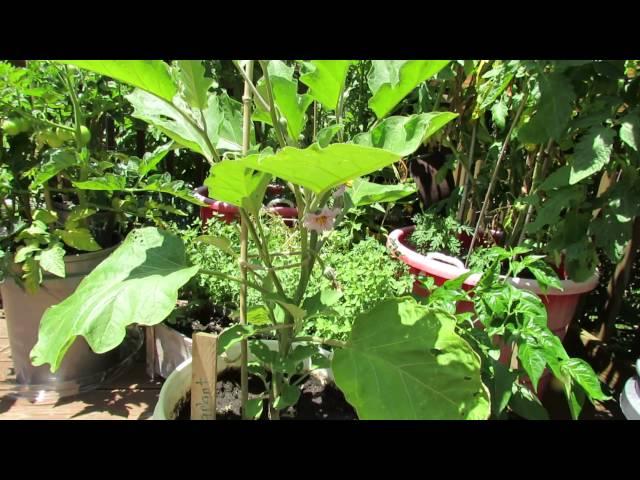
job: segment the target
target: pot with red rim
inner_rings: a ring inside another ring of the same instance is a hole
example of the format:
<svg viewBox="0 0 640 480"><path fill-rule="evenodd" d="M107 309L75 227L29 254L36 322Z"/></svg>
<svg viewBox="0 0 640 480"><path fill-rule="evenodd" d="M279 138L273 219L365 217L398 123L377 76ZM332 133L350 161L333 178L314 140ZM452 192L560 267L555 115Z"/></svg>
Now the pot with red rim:
<svg viewBox="0 0 640 480"><path fill-rule="evenodd" d="M575 282L571 280L560 280L562 291L551 287L545 295L536 280L516 277L507 279L508 282L517 288L529 290L540 297L547 310L549 328L562 340L574 315L581 296L597 287L599 277L597 271L585 282ZM387 247L394 256L410 267L410 273L414 275L421 275L433 278L436 285L442 285L445 281L454 279L469 271L459 259L438 253L432 253L425 255L419 253L410 245L410 236L416 226L410 226L392 231L389 235L387 241ZM481 278L481 274L476 273L469 276L462 285L465 290L469 290L474 287ZM473 304L469 302L458 302L457 309L459 313L473 311ZM427 297L428 293L417 279L414 285L414 294ZM503 349L501 361L510 357L510 353ZM550 378L543 379L545 385L539 386L539 395Z"/></svg>
<svg viewBox="0 0 640 480"><path fill-rule="evenodd" d="M219 218L226 223L231 223L239 218L240 214L237 206L225 202L214 200L208 197L208 189L205 185L195 189L195 196L207 206L200 207L200 218L204 222L213 217ZM275 198L266 206L267 210L284 218L287 225L291 226L298 216L298 212L293 203L286 199L282 198ZM284 187L276 184L270 184L267 188L267 194L271 196L280 195L284 192Z"/></svg>

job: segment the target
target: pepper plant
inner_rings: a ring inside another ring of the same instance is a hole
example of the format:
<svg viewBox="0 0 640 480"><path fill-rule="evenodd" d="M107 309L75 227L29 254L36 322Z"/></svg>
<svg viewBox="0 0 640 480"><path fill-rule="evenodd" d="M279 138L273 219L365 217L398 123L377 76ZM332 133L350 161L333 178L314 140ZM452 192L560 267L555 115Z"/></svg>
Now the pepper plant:
<svg viewBox="0 0 640 480"><path fill-rule="evenodd" d="M212 165L206 184L213 197L241 207L240 274L239 278L187 264L183 243L176 236L152 226L132 231L121 247L86 277L72 296L47 311L42 320L39 339L31 354L34 365L49 363L54 371L77 334L85 337L94 351L101 353L116 347L123 339L128 324L152 325L161 322L175 307L178 288L199 272L240 283L240 321L219 336L219 352L240 341L243 417L260 417L266 400L269 418L278 419L280 411L297 402L300 392L296 375L304 375L303 361L309 359L313 369L330 366L318 352L318 343L335 348L331 364L337 384L362 418L486 418L489 413L489 395L480 378L480 359L469 344L455 332L455 321L438 311L418 303L409 297L384 300L356 319L347 343L302 335L307 318L330 307L336 295L331 289L306 296L309 279L314 268L322 268L322 246L344 216L344 184L391 165L410 154L456 116L449 112L428 112L404 117L388 116L397 104L421 83L445 67L448 61L374 61L369 84L372 94L368 103L378 119L371 129L348 140L341 128L347 71L352 61L318 61L290 64L279 61L258 61L262 76L254 82L254 61L235 62L245 82L240 149L231 136L237 132L220 96L212 91L198 61L177 61L177 69L159 61L69 61L137 87L128 98L135 107L134 115L153 125L182 146L202 154ZM296 225L300 248L295 251L269 249L269 231L263 227L262 200L273 176L285 181L294 195L299 215ZM335 112L335 123L313 133L308 146L303 149L306 113L314 101ZM271 127L278 142L276 150L251 144L251 118ZM267 370L272 376L261 399L248 400L247 379L249 371L266 379ZM285 291L278 273L284 269L297 271L298 283L292 292ZM260 292L263 303L249 311L246 302L248 288ZM205 236L201 240L230 251L226 238ZM300 81L308 85L308 93L299 94L293 68L304 69ZM273 261L275 255L288 257L289 263L275 268ZM257 257L249 257L247 250L249 237L257 249ZM262 339L275 338L279 347L271 351ZM249 348L258 361L249 363Z"/></svg>

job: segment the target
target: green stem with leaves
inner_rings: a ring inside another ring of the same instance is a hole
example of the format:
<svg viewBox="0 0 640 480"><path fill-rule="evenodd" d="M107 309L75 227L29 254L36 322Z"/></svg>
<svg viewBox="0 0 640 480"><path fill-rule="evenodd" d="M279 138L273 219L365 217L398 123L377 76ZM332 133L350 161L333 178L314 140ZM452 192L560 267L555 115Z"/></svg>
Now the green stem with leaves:
<svg viewBox="0 0 640 480"><path fill-rule="evenodd" d="M510 141L513 130L518 123L525 106L528 95L528 91L525 90L520 104L513 121L510 127L495 165L493 172L481 209L478 220L475 227L468 254L464 265L467 266L479 232L484 222L484 216L490 203L492 193L495 186L502 161L506 154Z"/></svg>

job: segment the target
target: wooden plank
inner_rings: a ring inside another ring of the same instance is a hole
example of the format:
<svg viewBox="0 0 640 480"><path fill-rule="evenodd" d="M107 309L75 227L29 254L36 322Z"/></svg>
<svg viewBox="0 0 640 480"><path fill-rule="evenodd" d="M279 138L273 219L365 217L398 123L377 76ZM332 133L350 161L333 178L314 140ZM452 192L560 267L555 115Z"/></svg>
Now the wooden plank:
<svg viewBox="0 0 640 480"><path fill-rule="evenodd" d="M215 420L216 412L216 390L217 368L217 335L200 332L193 335L192 372L191 405L191 419L196 420Z"/></svg>

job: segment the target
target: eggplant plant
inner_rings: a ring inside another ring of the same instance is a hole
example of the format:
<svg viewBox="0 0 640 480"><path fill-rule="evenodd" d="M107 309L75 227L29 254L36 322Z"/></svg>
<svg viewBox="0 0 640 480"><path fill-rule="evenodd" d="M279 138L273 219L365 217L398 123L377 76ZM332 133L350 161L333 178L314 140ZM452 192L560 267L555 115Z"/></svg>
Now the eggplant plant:
<svg viewBox="0 0 640 480"><path fill-rule="evenodd" d="M449 112L431 112L405 116L387 116L408 94L447 65L449 61L374 61L369 82L371 94L368 104L378 119L370 130L348 139L342 129L347 74L352 61L284 62L280 61L236 61L236 66L245 83L240 143L235 118L225 106L226 99L213 91L199 61L178 61L172 66L160 61L67 61L137 87L128 97L134 107L134 115L157 128L183 147L202 154L212 166L206 184L215 198L240 207L241 225L239 265L242 274L237 278L188 264L181 239L153 226L131 231L122 246L85 278L73 295L47 311L42 320L38 343L31 352L34 365L49 363L54 372L77 335L84 336L93 350L99 353L114 349L122 340L128 324L154 325L165 319L175 307L178 289L196 274L215 276L241 284L239 322L219 335L219 353L241 342L242 411L244 418L259 418L266 404L269 417L277 420L282 410L296 403L301 393L296 375L306 375L302 367L306 359L315 368L332 367L337 384L362 419L484 419L490 414L489 394L480 377L480 357L455 330L455 321L437 309L418 304L412 297L386 299L355 319L350 339L344 342L302 335L306 319L330 308L336 294L330 289L308 297L307 288L314 267L322 269L322 247L345 214L345 184L392 165L418 148L457 115ZM301 248L290 252L284 244L278 252L270 248L261 205L268 183L275 177L285 181L297 201L298 217L295 227ZM322 129L313 128L309 146L303 147L308 108L315 104L333 112L334 123ZM269 127L278 141L275 149L252 144L252 120ZM247 382L249 371L265 379L265 390L262 398L249 400ZM296 271L298 282L293 290L285 292L279 275L284 269ZM205 235L200 239L233 254L227 239ZM246 300L248 288L261 293L262 304L248 310ZM330 363L318 353L318 344L335 349ZM295 70L301 70L307 93L300 94ZM279 348L272 352L262 341L266 338L276 338ZM289 258L289 263L275 267L272 261L275 255ZM250 237L258 254L249 258L247 248ZM375 192L379 201L398 192ZM249 348L259 361L248 363ZM259 65L262 75L256 83L254 69ZM108 182L96 180L102 187Z"/></svg>

